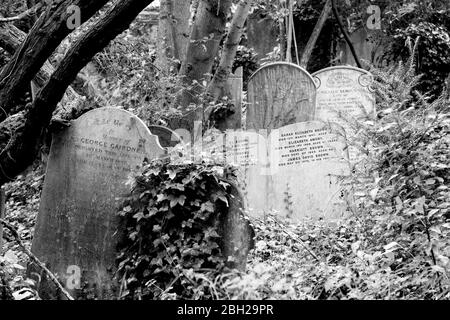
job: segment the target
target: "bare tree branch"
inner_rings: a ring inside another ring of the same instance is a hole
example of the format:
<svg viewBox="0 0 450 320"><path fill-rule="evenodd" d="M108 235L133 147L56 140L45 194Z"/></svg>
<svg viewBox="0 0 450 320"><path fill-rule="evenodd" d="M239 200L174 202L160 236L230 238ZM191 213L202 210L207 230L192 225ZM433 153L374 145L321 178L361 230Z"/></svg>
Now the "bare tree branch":
<svg viewBox="0 0 450 320"><path fill-rule="evenodd" d="M19 246L23 251L30 259L34 263L41 269L43 270L48 277L57 287L65 297L69 300L74 300L74 299L61 284L56 277L37 257L24 245L16 228L9 223L3 219L0 219L0 225L4 225L8 229L15 239Z"/></svg>
<svg viewBox="0 0 450 320"><path fill-rule="evenodd" d="M43 5L42 3L38 3L33 7L16 16L12 17L0 17L0 23L6 23L13 22L27 18L27 17L35 15L38 11L40 9L44 6Z"/></svg>
<svg viewBox="0 0 450 320"><path fill-rule="evenodd" d="M140 12L154 0L121 0L112 7L87 31L72 45L47 83L39 92L34 102L25 115L25 123L21 129L17 130L12 142L0 153L0 185L14 178L30 165L35 158L40 144L42 135L45 129L49 124L54 110L64 94L65 90L75 78L79 71L92 59L94 55L108 45L111 40L128 28L131 23Z"/></svg>

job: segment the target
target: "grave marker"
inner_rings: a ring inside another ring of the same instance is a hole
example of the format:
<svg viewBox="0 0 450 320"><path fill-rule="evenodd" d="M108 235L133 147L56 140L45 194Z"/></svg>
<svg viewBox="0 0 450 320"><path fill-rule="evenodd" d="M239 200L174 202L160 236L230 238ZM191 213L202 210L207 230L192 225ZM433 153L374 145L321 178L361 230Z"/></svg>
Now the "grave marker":
<svg viewBox="0 0 450 320"><path fill-rule="evenodd" d="M336 132L340 127L330 127L325 123L313 121L293 124L272 130L268 138L253 132L228 132L217 139L216 150L223 150L216 153L223 162L236 165L238 169L238 182L243 194L246 208L250 216L261 216L268 212L276 212L282 217L297 221L307 218L316 218L335 219L341 217L345 209L344 190L340 183L340 178L349 174L348 156L344 137Z"/></svg>
<svg viewBox="0 0 450 320"><path fill-rule="evenodd" d="M310 121L314 119L315 111L316 87L313 79L309 73L295 64L280 62L265 65L254 73L249 81L248 88L248 103L246 115L246 130L256 129L255 130L265 129L269 132L273 129L279 128L283 126L299 122Z"/></svg>
<svg viewBox="0 0 450 320"><path fill-rule="evenodd" d="M348 139L356 135L348 124L341 116L355 118L374 117L375 113L375 98L369 87L374 79L371 74L365 70L348 66L339 66L337 67L332 67L321 70L313 74L314 79L317 85L316 114L316 119L323 121L330 121L340 124L345 130ZM360 156L358 152L354 147L350 146L349 149L350 157L350 161L355 162Z"/></svg>
<svg viewBox="0 0 450 320"><path fill-rule="evenodd" d="M32 246L33 253L53 271L76 297L79 287L89 288L96 298L104 299L116 297L115 286L112 280L115 264L116 245L120 234L117 213L118 198L130 190L126 183L131 172L142 163L145 158L151 160L162 156L164 152L157 139L139 118L124 110L113 108L100 108L88 112L72 123L68 129L54 135L49 158L36 228ZM40 291L44 298L52 292L45 280L41 285ZM81 279L75 279L78 271Z"/></svg>

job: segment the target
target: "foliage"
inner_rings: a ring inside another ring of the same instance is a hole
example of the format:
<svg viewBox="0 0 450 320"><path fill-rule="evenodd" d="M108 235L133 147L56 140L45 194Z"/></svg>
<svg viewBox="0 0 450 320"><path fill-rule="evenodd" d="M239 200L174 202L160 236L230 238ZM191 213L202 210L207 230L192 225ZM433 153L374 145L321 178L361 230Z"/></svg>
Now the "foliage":
<svg viewBox="0 0 450 320"><path fill-rule="evenodd" d="M120 214L123 220L123 226L126 228L120 256L119 272L122 280L121 299L162 299L185 298L202 299L218 297L210 283L223 270L225 261L221 255L221 242L217 229L221 218L227 213L228 197L227 190L229 186L227 179L233 176L231 169L203 163L199 164L187 163L174 164L167 160L153 162L145 166L135 179L131 195L125 200L123 208Z"/></svg>
<svg viewBox="0 0 450 320"><path fill-rule="evenodd" d="M368 119L364 120L348 119L349 123L359 134L350 143L366 154L366 160L356 165L350 179L355 189L355 201L349 203L352 214L347 219L336 222L307 221L296 226L279 224L275 216L270 215L266 220L253 222L257 227L257 242L246 273L227 279L224 284L229 296L242 299L448 299L450 295L450 284L448 276L450 271L449 231L450 186L450 139L449 99L442 97L432 102L413 90L421 78L415 75L413 58L406 63L384 71L373 68L372 72L376 77L375 89L378 96L378 120ZM319 261L312 257L310 252L314 252Z"/></svg>
<svg viewBox="0 0 450 320"><path fill-rule="evenodd" d="M171 73L166 74L155 65L156 55L156 45L151 34L151 27L138 19L128 30L119 36L104 50L95 57L95 64L102 76L97 79L91 79L97 88L96 96L102 96L105 104L119 105L130 111L135 113L143 119L152 124L159 123L164 124L167 119L175 115L179 115L179 111L172 107L174 97L180 89L178 76Z"/></svg>
<svg viewBox="0 0 450 320"><path fill-rule="evenodd" d="M409 53L405 44L412 39L420 38L420 44L418 50L418 72L424 74L422 81L417 88L423 93L430 93L436 98L441 94L445 80L450 73L450 8L446 1L436 0L419 1L402 1L398 3L393 3L388 7L383 15L382 25L384 34L384 41L388 49L383 57L389 61L407 60Z"/></svg>
<svg viewBox="0 0 450 320"><path fill-rule="evenodd" d="M246 90L250 76L260 67L257 57L257 53L255 52L253 48L249 48L245 46L241 45L237 49L236 56L232 67L233 73L238 67L243 67L243 86L244 90Z"/></svg>
<svg viewBox="0 0 450 320"><path fill-rule="evenodd" d="M38 208L43 179L42 169L39 168L28 174L19 176L15 181L10 183L5 186L6 196L6 215L5 219L15 227L25 245L30 249L33 231ZM0 258L0 299L30 300L36 298L37 294L35 290L35 281L26 277L25 268L29 260L18 246L14 239L5 238L3 249L4 254ZM5 235L10 234L5 230Z"/></svg>

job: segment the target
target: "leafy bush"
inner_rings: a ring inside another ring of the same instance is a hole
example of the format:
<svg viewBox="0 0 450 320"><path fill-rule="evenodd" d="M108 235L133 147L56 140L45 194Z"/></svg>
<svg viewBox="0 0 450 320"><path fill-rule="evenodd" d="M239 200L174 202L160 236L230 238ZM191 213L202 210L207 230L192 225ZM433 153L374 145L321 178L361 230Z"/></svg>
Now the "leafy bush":
<svg viewBox="0 0 450 320"><path fill-rule="evenodd" d="M121 214L125 230L120 257L119 272L122 279L121 299L161 299L184 298L204 299L217 297L213 283L215 277L223 271L226 262L222 254L221 236L218 229L220 221L227 214L229 179L233 177L232 169L206 164L171 164L167 159L146 165L136 177L131 195L126 199Z"/></svg>
<svg viewBox="0 0 450 320"><path fill-rule="evenodd" d="M400 60L405 62L409 56L408 48L405 43L420 36L420 43L418 49L417 72L424 74L422 81L417 87L423 94L430 93L436 98L441 94L444 87L446 77L450 74L450 8L446 1L436 0L414 1L409 1L393 2L389 4L382 17L383 19L382 24L384 35L384 42L387 48L384 57L391 62L396 62Z"/></svg>
<svg viewBox="0 0 450 320"><path fill-rule="evenodd" d="M448 299L450 295L449 273L450 269L450 214L450 121L449 117L450 101L444 97L432 101L414 90L421 77L415 76L414 59L409 59L408 63L384 71L373 69L376 80L375 88L378 102L378 119L360 121L348 119L358 134L349 142L366 154L366 159L355 167L351 180L355 189L355 201L350 203L351 216L342 221L330 223L318 221L304 222L298 225L281 225L273 215L264 221L256 221L257 235L256 249L251 256L247 272L224 280L223 286L230 297L244 299Z"/></svg>

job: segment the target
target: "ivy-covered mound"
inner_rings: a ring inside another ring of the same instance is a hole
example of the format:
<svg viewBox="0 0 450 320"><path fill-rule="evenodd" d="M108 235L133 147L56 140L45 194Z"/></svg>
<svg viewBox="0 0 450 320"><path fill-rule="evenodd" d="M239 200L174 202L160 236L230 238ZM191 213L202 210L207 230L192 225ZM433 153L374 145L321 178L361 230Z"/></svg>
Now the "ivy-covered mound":
<svg viewBox="0 0 450 320"><path fill-rule="evenodd" d="M167 160L159 160L146 165L135 179L131 195L125 200L123 209L120 213L124 221L122 225L126 228L119 256L120 299L173 299L177 298L196 299L217 298L217 293L211 282L224 270L227 261L222 253L224 246L223 240L225 231L222 226L229 211L229 203L235 200L231 198L233 185L229 183L234 176L232 168L205 164L172 164Z"/></svg>

